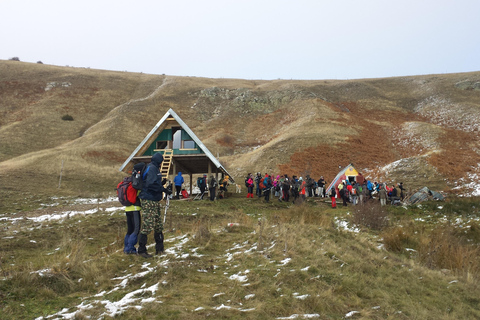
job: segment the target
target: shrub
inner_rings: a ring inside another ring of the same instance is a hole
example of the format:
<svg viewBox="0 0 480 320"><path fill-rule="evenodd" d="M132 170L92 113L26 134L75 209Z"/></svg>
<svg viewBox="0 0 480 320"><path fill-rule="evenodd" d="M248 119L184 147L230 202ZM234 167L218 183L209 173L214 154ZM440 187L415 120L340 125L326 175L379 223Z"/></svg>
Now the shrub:
<svg viewBox="0 0 480 320"><path fill-rule="evenodd" d="M12 61L20 61L19 57L13 57L8 60Z"/></svg>
<svg viewBox="0 0 480 320"><path fill-rule="evenodd" d="M387 213L386 209L375 202L370 201L362 205L356 205L353 214L353 224L364 226L376 230L381 230L388 226L388 222Z"/></svg>
<svg viewBox="0 0 480 320"><path fill-rule="evenodd" d="M43 64L43 62L41 61L37 61L37 64Z"/></svg>
<svg viewBox="0 0 480 320"><path fill-rule="evenodd" d="M194 225L193 231L195 243L200 244L205 244L210 240L211 236L210 227L210 223L207 218L203 217L204 218L199 219Z"/></svg>
<svg viewBox="0 0 480 320"><path fill-rule="evenodd" d="M454 227L448 225L439 227L432 231L428 238L423 240L418 250L420 260L428 267L432 269L448 269L464 275L470 274L477 276L480 271L480 250L478 246L472 245L457 235Z"/></svg>
<svg viewBox="0 0 480 320"><path fill-rule="evenodd" d="M411 235L405 228L399 227L394 227L396 228L389 229L385 231L381 234L385 248L386 250L394 252L402 252L406 244L410 243L412 239Z"/></svg>
<svg viewBox="0 0 480 320"><path fill-rule="evenodd" d="M67 115L62 116L62 120L67 121L73 121L74 119L71 115L65 114Z"/></svg>

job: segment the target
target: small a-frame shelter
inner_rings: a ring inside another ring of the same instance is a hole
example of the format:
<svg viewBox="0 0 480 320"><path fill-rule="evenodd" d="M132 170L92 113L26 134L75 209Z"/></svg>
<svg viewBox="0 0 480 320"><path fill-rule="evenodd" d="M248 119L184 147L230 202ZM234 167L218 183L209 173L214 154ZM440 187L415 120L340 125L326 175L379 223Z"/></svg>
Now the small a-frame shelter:
<svg viewBox="0 0 480 320"><path fill-rule="evenodd" d="M343 168L331 182L326 190L327 194L328 193L334 185L336 190L338 193L338 185L342 183L342 181L348 181L352 182L354 181L360 184L363 184L364 180L365 180L362 174L361 174L354 168L353 164L349 164L349 165Z"/></svg>
<svg viewBox="0 0 480 320"><path fill-rule="evenodd" d="M126 160L118 171L130 172L135 164L141 162L150 163L152 156L156 153L162 153L164 160L160 169L162 176L171 179L180 172L190 176L190 194L192 194L193 183L192 182L192 175L197 174L201 174L214 175L219 182L218 176L219 172L223 177L228 175L233 184L234 179L179 116L170 108L166 113Z"/></svg>

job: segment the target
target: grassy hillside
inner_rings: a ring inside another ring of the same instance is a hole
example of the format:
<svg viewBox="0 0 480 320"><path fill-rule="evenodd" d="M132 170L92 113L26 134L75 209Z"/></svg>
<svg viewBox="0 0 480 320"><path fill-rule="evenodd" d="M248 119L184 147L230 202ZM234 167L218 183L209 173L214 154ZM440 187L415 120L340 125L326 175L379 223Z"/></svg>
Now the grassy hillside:
<svg viewBox="0 0 480 320"><path fill-rule="evenodd" d="M57 193L75 195L108 192L121 176L117 169L167 110L172 107L213 153L217 155L234 177L241 179L248 172L268 172L274 174L310 175L317 179L323 174L329 182L336 174L339 167L352 163L371 180L402 181L411 189L425 185L437 190L451 190L459 180L466 186L480 173L479 123L480 115L480 72L380 79L297 81L288 80L262 81L231 79L213 79L139 74L33 64L14 61L0 61L0 182L8 197L16 198L19 193L29 195ZM63 161L63 176L60 191L57 184ZM62 120L68 114L74 121Z"/></svg>

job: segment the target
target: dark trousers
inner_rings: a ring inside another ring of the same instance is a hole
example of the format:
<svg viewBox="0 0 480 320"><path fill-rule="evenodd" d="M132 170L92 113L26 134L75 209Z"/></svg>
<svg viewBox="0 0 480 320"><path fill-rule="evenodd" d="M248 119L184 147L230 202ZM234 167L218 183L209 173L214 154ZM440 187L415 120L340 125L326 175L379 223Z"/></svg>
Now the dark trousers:
<svg viewBox="0 0 480 320"><path fill-rule="evenodd" d="M139 211L128 211L127 213L126 211L127 225L127 235L134 233L138 234L139 233L141 220L140 213Z"/></svg>
<svg viewBox="0 0 480 320"><path fill-rule="evenodd" d="M176 198L179 199L181 192L181 185L179 186L176 185L175 187L176 189Z"/></svg>
<svg viewBox="0 0 480 320"><path fill-rule="evenodd" d="M140 226L141 220L139 211L126 211L127 228L127 232L124 239L124 253L136 253L136 249L135 246L137 243L138 238L138 234L140 230Z"/></svg>
<svg viewBox="0 0 480 320"><path fill-rule="evenodd" d="M216 190L215 188L211 188L209 189L210 193L210 200L213 201L215 200L215 196Z"/></svg>
<svg viewBox="0 0 480 320"><path fill-rule="evenodd" d="M263 191L266 203L267 202L269 202L270 195L271 191L270 187L269 189L266 189Z"/></svg>

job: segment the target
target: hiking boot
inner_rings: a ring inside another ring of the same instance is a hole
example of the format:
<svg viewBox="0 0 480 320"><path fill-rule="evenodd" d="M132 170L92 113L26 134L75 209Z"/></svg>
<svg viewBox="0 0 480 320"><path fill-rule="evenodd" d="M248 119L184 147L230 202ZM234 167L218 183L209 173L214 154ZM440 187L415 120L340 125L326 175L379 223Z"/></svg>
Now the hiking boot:
<svg viewBox="0 0 480 320"><path fill-rule="evenodd" d="M156 251L156 255L159 256L163 255L164 253L164 251Z"/></svg>
<svg viewBox="0 0 480 320"><path fill-rule="evenodd" d="M141 253L137 254L145 258L150 258L154 257L146 252Z"/></svg>

